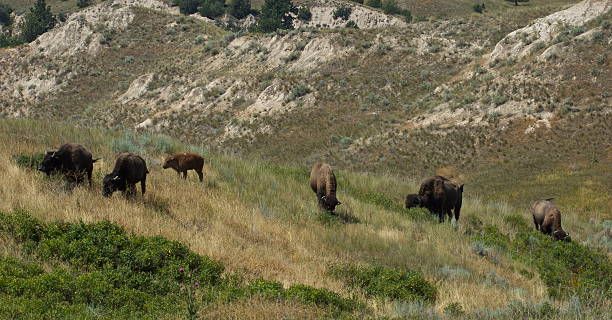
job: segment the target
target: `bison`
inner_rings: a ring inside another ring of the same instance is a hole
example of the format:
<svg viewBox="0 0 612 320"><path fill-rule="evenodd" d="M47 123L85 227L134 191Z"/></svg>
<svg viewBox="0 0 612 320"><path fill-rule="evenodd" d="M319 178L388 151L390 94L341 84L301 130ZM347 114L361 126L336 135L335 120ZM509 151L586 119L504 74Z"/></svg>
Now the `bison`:
<svg viewBox="0 0 612 320"><path fill-rule="evenodd" d="M459 220L462 203L463 184L457 185L453 183L444 177L440 176L433 176L425 179L421 184L420 189L418 194L411 194L407 195L405 203L405 208L421 207L425 207L431 212L438 215L439 221L443 223L445 214L452 218L454 212L455 221Z"/></svg>
<svg viewBox="0 0 612 320"><path fill-rule="evenodd" d="M110 197L114 191L120 190L121 191L128 196L135 195L135 184L140 181L142 195L144 196L146 189L146 176L148 172L145 160L140 156L130 153L122 153L119 154L112 172L104 177L103 182L103 195L106 197Z"/></svg>
<svg viewBox="0 0 612 320"><path fill-rule="evenodd" d="M318 162L313 167L310 174L310 185L312 189L316 194L319 206L329 212L334 212L336 206L341 204L336 197L336 178L330 165L326 163Z"/></svg>
<svg viewBox="0 0 612 320"><path fill-rule="evenodd" d="M79 144L68 143L63 145L56 151L51 151L47 152L38 170L49 175L55 172L59 172L63 174L69 182L80 183L84 181L85 176L87 176L89 184L91 187L92 179L93 164L100 159L93 159L92 154L83 146Z"/></svg>
<svg viewBox="0 0 612 320"><path fill-rule="evenodd" d="M561 216L560 211L551 201L553 198L542 200L538 200L533 203L531 207L531 212L536 230L538 230L545 234L550 235L558 240L562 240L567 242L571 241L570 235L561 228Z"/></svg>
<svg viewBox="0 0 612 320"><path fill-rule="evenodd" d="M171 168L175 170L179 175L182 173L184 179L187 179L187 170L194 170L198 174L200 182L203 182L204 177L203 172L204 159L199 155L194 153L188 152L183 152L168 156L165 160L163 165L163 169Z"/></svg>

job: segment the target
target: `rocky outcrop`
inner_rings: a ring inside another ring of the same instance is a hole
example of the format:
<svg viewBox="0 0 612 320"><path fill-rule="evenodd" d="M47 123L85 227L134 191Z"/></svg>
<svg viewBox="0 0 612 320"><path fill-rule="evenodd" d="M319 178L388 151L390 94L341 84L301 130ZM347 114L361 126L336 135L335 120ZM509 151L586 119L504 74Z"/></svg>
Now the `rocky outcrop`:
<svg viewBox="0 0 612 320"><path fill-rule="evenodd" d="M502 60L510 58L521 58L530 54L535 46L547 45L561 32L566 28L571 27L579 27L607 12L612 8L612 1L606 0L585 0L567 9L536 20L529 26L516 30L505 37L497 44L490 56L490 60Z"/></svg>

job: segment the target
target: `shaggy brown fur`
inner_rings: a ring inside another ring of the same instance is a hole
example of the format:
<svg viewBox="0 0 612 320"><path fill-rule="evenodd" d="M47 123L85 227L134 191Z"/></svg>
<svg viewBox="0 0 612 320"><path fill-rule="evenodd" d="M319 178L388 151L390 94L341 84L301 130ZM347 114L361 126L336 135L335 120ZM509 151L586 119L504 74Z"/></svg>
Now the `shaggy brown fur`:
<svg viewBox="0 0 612 320"><path fill-rule="evenodd" d="M78 144L68 143L63 145L56 151L51 151L47 152L39 169L40 171L44 172L48 175L56 171L60 172L65 175L66 179L70 182L81 183L84 181L85 176L87 176L89 184L91 187L92 179L93 164L99 159L92 159L92 154L83 146Z"/></svg>
<svg viewBox="0 0 612 320"><path fill-rule="evenodd" d="M536 230L538 230L545 234L553 236L556 240L571 241L570 235L561 228L561 215L559 209L551 202L552 198L544 200L538 200L533 203L531 207L531 212Z"/></svg>
<svg viewBox="0 0 612 320"><path fill-rule="evenodd" d="M182 173L183 178L186 179L188 170L194 170L198 174L200 182L203 182L204 177L203 172L204 159L199 155L194 153L188 152L183 152L168 156L165 160L163 167L164 169L171 168L175 170L179 175Z"/></svg>
<svg viewBox="0 0 612 320"><path fill-rule="evenodd" d="M462 202L463 185L456 185L444 177L440 176L432 176L425 179L421 184L418 194L411 194L407 195L405 203L405 208L421 207L425 207L431 212L438 215L440 222L443 222L445 214L452 218L453 212L457 222L459 218Z"/></svg>
<svg viewBox="0 0 612 320"><path fill-rule="evenodd" d="M454 210L454 215L456 222L459 219L462 202L463 185L458 186L447 180L438 179L434 180L433 193L430 203L430 207L434 208L434 212L438 214L439 220L440 222L444 222L444 214L448 215L450 220L452 219Z"/></svg>
<svg viewBox="0 0 612 320"><path fill-rule="evenodd" d="M314 165L311 171L310 178L310 185L313 191L316 193L319 206L330 212L334 211L336 206L341 204L336 197L336 178L332 169L329 164L319 162Z"/></svg>
<svg viewBox="0 0 612 320"><path fill-rule="evenodd" d="M117 158L114 169L111 173L105 176L103 180L103 195L107 197L111 196L114 191L118 190L122 191L129 196L135 194L135 184L140 182L142 195L144 196L146 189L146 176L149 172L147 168L145 160L140 156L130 153L121 153Z"/></svg>

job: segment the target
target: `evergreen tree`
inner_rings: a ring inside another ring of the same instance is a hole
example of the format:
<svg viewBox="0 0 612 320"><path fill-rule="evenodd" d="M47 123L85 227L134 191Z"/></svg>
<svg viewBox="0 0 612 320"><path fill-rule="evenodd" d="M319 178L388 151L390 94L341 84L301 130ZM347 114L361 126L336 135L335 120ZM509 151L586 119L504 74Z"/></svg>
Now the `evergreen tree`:
<svg viewBox="0 0 612 320"><path fill-rule="evenodd" d="M262 32L273 32L279 29L293 29L293 16L290 14L297 14L297 9L293 4L291 0L266 0L262 7L258 23L258 29Z"/></svg>
<svg viewBox="0 0 612 320"><path fill-rule="evenodd" d="M214 19L222 15L223 15L225 9L224 8L224 1L222 0L204 0L201 5L201 6L198 11L203 17L208 17L206 18Z"/></svg>
<svg viewBox="0 0 612 320"><path fill-rule="evenodd" d="M11 14L13 11L10 7L4 4L0 4L0 24L5 25L3 26L8 26L12 24Z"/></svg>
<svg viewBox="0 0 612 320"><path fill-rule="evenodd" d="M202 0L176 0L174 1L175 5L179 6L180 12L184 14L192 14L197 12L199 7L202 5Z"/></svg>
<svg viewBox="0 0 612 320"><path fill-rule="evenodd" d="M54 15L52 14L50 6L47 6L45 0L37 0L36 4L31 8L29 13L26 14L23 28L21 36L25 42L32 42L40 35L54 27L56 20Z"/></svg>
<svg viewBox="0 0 612 320"><path fill-rule="evenodd" d="M249 0L232 0L229 7L229 13L235 17L239 19L242 19L249 15L251 11L251 1Z"/></svg>

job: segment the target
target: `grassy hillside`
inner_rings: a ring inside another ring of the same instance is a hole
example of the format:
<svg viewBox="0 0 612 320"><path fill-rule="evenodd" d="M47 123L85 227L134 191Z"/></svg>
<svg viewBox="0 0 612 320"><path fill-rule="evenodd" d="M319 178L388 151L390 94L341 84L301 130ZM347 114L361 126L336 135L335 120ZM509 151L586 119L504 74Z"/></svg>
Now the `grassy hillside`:
<svg viewBox="0 0 612 320"><path fill-rule="evenodd" d="M244 159L208 152L199 146L188 146L167 137L75 128L67 125L27 120L1 120L0 125L1 212L8 213L20 208L46 223L59 221L92 223L106 219L137 235L157 235L183 243L196 253L207 256L226 265L226 274L239 274L249 281L258 278L278 281L286 288L297 283L328 289L364 304L366 308L348 312L356 317L384 317L425 316L459 307L473 317L484 315L508 318L552 308L562 313L579 312L565 302L569 295L580 296L596 290L604 290L604 295L581 310L581 317L598 318L609 303L609 284L601 283L593 289L586 287L593 275L604 276L610 272L610 261L603 256L599 258L581 245L554 243L547 238L527 231L532 229L528 213L501 202L482 201L467 194L458 231L449 224L439 224L422 211L407 211L402 208L403 196L416 188L414 181L391 176L364 175L337 168L340 205L336 217L318 211L313 194L308 185L308 167L282 167L252 159ZM407 302L373 294L369 289L352 289L345 278L334 276L334 266L377 266L400 270L405 268L419 272L438 290L435 304ZM66 191L61 179L47 179L37 172L18 165L13 157L52 149L66 141L84 143L101 160L94 168L94 186ZM253 318L282 318L288 314L301 314L304 319L332 311L324 306L292 299L279 301L256 295L235 300L213 300L200 308L201 316L252 314ZM151 172L145 197L129 201L117 194L108 199L102 197L100 183L103 175L112 170L114 155L121 151L132 151L144 155ZM205 183L201 185L193 174L186 182L160 166L164 154L184 150L202 152L206 157ZM564 228L570 232L575 243L593 242L592 232L599 228L575 209L562 207ZM43 260L34 253L26 254L18 239L4 233L0 239L3 255L38 264ZM544 252L533 256L529 252L546 245L560 253L563 264L548 274ZM573 269L567 249L595 259L583 270ZM45 260L43 266L47 271L62 266L75 272L81 269L59 262ZM536 237L539 245L527 251L522 241L523 236ZM516 301L514 307L507 307L509 301ZM560 300L549 300L548 293Z"/></svg>

